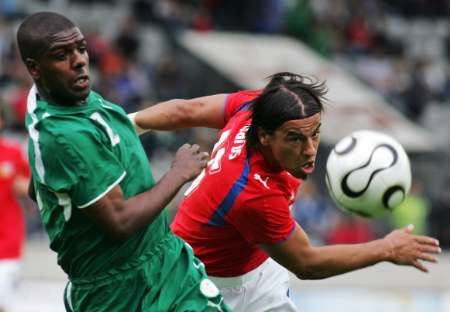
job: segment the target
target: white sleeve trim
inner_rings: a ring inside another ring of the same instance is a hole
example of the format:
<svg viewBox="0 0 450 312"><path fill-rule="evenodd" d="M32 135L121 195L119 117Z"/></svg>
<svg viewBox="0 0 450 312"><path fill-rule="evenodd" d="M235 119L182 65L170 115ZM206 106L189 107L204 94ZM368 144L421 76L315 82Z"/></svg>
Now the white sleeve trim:
<svg viewBox="0 0 450 312"><path fill-rule="evenodd" d="M86 203L81 205L77 205L79 206L77 207L81 209L86 207L89 206L97 201L107 194L110 190L120 183L126 175L126 172L122 172L124 173L113 183L102 193L93 199Z"/></svg>
<svg viewBox="0 0 450 312"><path fill-rule="evenodd" d="M142 128L136 124L135 119L135 117L138 112L134 112L136 113L131 113L127 115L130 120L130 121L135 129L138 135L140 135L149 131L150 131L150 129L146 129Z"/></svg>

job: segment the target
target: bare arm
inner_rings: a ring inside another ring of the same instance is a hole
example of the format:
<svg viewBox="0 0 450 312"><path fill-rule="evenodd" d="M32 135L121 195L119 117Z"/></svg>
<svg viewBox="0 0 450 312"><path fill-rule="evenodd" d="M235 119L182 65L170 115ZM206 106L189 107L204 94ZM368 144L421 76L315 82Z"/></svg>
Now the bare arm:
<svg viewBox="0 0 450 312"><path fill-rule="evenodd" d="M413 266L422 271L427 273L427 270L420 261L437 262L436 258L430 254L435 254L440 252L438 241L432 238L423 236L418 236L411 234L411 229L407 228L394 231L382 239L372 241L364 244L342 245L332 245L320 247L313 247L310 243L308 237L301 227L297 225L294 232L288 240L280 244L271 245L267 245L263 247L268 253L275 260L302 279L321 279L341 274L373 265L379 262L386 261L401 265L408 265Z"/></svg>
<svg viewBox="0 0 450 312"><path fill-rule="evenodd" d="M15 195L19 197L26 197L28 194L28 187L30 179L26 177L22 176L17 176L14 181L13 184L13 190Z"/></svg>
<svg viewBox="0 0 450 312"><path fill-rule="evenodd" d="M225 125L224 114L224 107L227 94L216 94L218 95L205 96L187 100L179 99L171 100L154 105L136 113L134 120L137 125L142 129L165 130L173 130L182 128L197 127L221 128Z"/></svg>
<svg viewBox="0 0 450 312"><path fill-rule="evenodd" d="M206 165L208 154L199 152L199 146L195 145L191 147L185 144L177 153L171 168L151 189L125 200L120 186L115 187L103 197L93 204L83 209L84 212L101 227L110 236L115 239L124 240L143 227L153 222L154 220L175 195L184 183L194 178Z"/></svg>

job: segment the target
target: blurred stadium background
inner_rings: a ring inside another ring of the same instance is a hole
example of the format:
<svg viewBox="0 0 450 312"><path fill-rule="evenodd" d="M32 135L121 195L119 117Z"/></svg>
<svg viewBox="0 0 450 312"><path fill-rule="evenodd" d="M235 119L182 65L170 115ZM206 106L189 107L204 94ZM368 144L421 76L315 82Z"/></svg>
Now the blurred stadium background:
<svg viewBox="0 0 450 312"><path fill-rule="evenodd" d="M14 45L15 31L22 18L31 12L50 10L64 13L80 25L88 41L94 88L106 98L121 105L128 113L169 98L183 98L264 86L264 77L279 71L290 71L309 74L327 80L330 90L317 171L302 189L293 212L315 244L362 242L385 235L389 230L414 222L417 233L436 236L447 251L440 258L440 264L430 266L431 273L426 275L409 268L401 268L386 264L342 276L321 281L301 281L293 279L292 296L302 311L383 311L450 312L450 134L450 0L244 0L96 0L0 0L0 103L8 109L8 125L6 135L21 140L26 148L26 134L23 127L27 92L31 83L19 59ZM364 128L381 130L395 137L403 144L411 159L414 181L410 196L394 214L379 220L367 220L344 214L333 205L326 193L323 168L328 152L337 140L352 131ZM66 277L56 265L56 257L48 248L36 207L25 199L23 203L27 221L27 245L17 295L10 300L14 303L14 312L63 311L62 292ZM148 133L141 138L157 178L168 168L173 153L184 141L197 142L205 149L210 149L215 137L214 130L194 129L188 131ZM174 214L179 197L168 208Z"/></svg>

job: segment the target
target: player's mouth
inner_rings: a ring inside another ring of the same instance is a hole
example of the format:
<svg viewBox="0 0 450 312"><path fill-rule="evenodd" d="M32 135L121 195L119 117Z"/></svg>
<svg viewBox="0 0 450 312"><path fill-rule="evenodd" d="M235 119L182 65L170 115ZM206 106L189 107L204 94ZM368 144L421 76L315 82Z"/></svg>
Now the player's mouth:
<svg viewBox="0 0 450 312"><path fill-rule="evenodd" d="M301 166L301 171L305 174L311 174L314 170L315 168L314 161L311 161L306 163Z"/></svg>
<svg viewBox="0 0 450 312"><path fill-rule="evenodd" d="M74 81L74 87L77 89L84 89L89 88L89 83L90 83L88 75L79 75Z"/></svg>

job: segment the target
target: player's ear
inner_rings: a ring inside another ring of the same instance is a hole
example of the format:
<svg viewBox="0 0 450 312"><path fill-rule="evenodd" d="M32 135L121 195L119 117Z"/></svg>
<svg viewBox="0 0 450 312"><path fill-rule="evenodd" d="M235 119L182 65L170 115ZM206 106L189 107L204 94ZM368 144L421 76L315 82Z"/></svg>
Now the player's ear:
<svg viewBox="0 0 450 312"><path fill-rule="evenodd" d="M258 139L259 143L263 146L268 146L269 144L269 133L262 128L260 127L258 127L257 131Z"/></svg>
<svg viewBox="0 0 450 312"><path fill-rule="evenodd" d="M25 61L26 66L33 80L36 80L40 78L40 67L38 63L35 59L31 58L27 58Z"/></svg>

